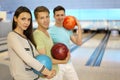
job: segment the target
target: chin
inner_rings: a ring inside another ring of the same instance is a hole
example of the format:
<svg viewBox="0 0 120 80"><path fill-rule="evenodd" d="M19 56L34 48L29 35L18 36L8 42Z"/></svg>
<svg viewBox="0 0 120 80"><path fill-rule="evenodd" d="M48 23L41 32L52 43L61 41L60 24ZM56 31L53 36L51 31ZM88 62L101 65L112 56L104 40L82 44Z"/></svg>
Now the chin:
<svg viewBox="0 0 120 80"><path fill-rule="evenodd" d="M45 28L48 30L50 28Z"/></svg>
<svg viewBox="0 0 120 80"><path fill-rule="evenodd" d="M22 30L27 30L29 28L25 28Z"/></svg>

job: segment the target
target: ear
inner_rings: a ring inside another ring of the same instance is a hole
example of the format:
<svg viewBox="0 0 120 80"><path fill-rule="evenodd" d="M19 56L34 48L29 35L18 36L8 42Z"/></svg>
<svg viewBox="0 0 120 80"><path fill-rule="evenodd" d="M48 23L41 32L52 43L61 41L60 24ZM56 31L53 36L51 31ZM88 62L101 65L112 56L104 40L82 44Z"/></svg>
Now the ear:
<svg viewBox="0 0 120 80"><path fill-rule="evenodd" d="M14 16L14 21L17 22L17 18L18 17Z"/></svg>

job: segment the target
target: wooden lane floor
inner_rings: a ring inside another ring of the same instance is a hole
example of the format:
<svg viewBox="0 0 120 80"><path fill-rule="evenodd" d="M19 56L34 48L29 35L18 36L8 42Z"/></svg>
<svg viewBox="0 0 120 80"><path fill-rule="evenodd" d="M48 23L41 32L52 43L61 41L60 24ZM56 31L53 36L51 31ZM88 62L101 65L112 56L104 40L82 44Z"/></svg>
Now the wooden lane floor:
<svg viewBox="0 0 120 80"><path fill-rule="evenodd" d="M89 58L92 54L95 49L101 41L101 40L104 36L106 34L102 33L100 34L98 34L93 37L93 38L86 42L81 46L77 49L71 53L72 57L72 60L76 63L81 64L79 65L84 66Z"/></svg>
<svg viewBox="0 0 120 80"><path fill-rule="evenodd" d="M6 37L2 37L4 38L0 38L0 53L7 51L7 41Z"/></svg>
<svg viewBox="0 0 120 80"><path fill-rule="evenodd" d="M8 52L7 51L5 52L0 53L0 80L12 80L12 79L9 68L9 61Z"/></svg>
<svg viewBox="0 0 120 80"><path fill-rule="evenodd" d="M120 36L118 36L114 37L110 35L109 41L108 41L104 55L102 59L101 65L99 66L87 66L85 65L87 61L96 47L100 42L100 41L104 34L102 35L103 34L99 34L97 35L91 39L79 48L75 50L72 54L72 61L77 72L80 80L120 80L120 68L119 70L120 64L120 45L119 47L120 41Z"/></svg>
<svg viewBox="0 0 120 80"><path fill-rule="evenodd" d="M113 69L118 68L120 68L120 36L119 35L117 36L113 36L111 35L107 45L107 48L103 58L101 66L104 67Z"/></svg>

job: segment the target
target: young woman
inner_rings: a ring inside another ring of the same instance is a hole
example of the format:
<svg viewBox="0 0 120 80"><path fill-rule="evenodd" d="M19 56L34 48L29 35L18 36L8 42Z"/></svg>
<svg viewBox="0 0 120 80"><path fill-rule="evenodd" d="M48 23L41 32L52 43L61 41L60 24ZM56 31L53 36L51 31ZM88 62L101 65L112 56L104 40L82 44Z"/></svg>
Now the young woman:
<svg viewBox="0 0 120 80"><path fill-rule="evenodd" d="M15 11L15 13L13 19L12 25L12 29L13 31L9 33L7 38L8 44L8 49L10 60L10 67L11 75L13 76L14 80L39 80L38 77L38 75L33 72L32 68L33 68L38 71L47 76L45 77L47 78L51 78L55 76L56 72L53 70L49 71L47 68L34 58L37 54L38 55L40 54L35 50L33 36L31 35L33 35L32 31L33 33L32 24L32 16L30 11L27 7L21 6Z"/></svg>

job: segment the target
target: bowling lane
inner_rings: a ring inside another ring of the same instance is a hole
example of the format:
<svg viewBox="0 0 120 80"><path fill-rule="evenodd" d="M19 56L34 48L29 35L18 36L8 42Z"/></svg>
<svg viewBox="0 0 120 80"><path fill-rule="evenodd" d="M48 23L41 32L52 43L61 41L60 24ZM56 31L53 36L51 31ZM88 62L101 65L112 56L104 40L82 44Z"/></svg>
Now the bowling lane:
<svg viewBox="0 0 120 80"><path fill-rule="evenodd" d="M120 64L120 57L119 59L120 55L119 53L120 51L120 47L119 45L120 41L120 37L116 37L110 36L107 46L107 48L103 57L102 62L100 66L94 66L96 67L91 66L87 66L85 65L87 61L91 55L95 48L100 42L104 35L105 34L98 34L87 42L85 43L80 47L75 50L72 54L72 61L78 75L80 80L120 80L120 68L119 70Z"/></svg>
<svg viewBox="0 0 120 80"><path fill-rule="evenodd" d="M82 32L82 37L83 39L87 37L92 34L91 32L87 32L87 33ZM71 47L75 46L74 42L73 44L71 40L70 44L71 42ZM75 33L74 35L76 35Z"/></svg>
<svg viewBox="0 0 120 80"><path fill-rule="evenodd" d="M1 39L0 37L0 41L6 40L6 37L2 37Z"/></svg>
<svg viewBox="0 0 120 80"><path fill-rule="evenodd" d="M0 46L1 45L5 43L7 43L7 40L1 40L0 42Z"/></svg>
<svg viewBox="0 0 120 80"><path fill-rule="evenodd" d="M9 60L8 51L4 51L6 52L2 52L0 55L0 64L4 64L9 66Z"/></svg>
<svg viewBox="0 0 120 80"><path fill-rule="evenodd" d="M103 59L101 65L103 67L109 68L113 69L120 68L120 36L119 35L117 36L113 36L111 35L109 39L105 53L103 57Z"/></svg>
<svg viewBox="0 0 120 80"><path fill-rule="evenodd" d="M76 64L74 65L78 65L78 64L80 65L76 67L84 66L94 51L97 46L98 46L101 41L101 40L104 36L106 34L102 33L98 33L100 34L97 34L92 38L86 42L81 46L75 50L71 53L72 57L72 61Z"/></svg>
<svg viewBox="0 0 120 80"><path fill-rule="evenodd" d="M4 38L0 38L0 53L4 52L4 50L7 50L7 41L6 37L2 37Z"/></svg>
<svg viewBox="0 0 120 80"><path fill-rule="evenodd" d="M85 32L82 33L82 38L85 38L91 34L93 33L89 32L83 33Z"/></svg>
<svg viewBox="0 0 120 80"><path fill-rule="evenodd" d="M78 75L80 80L105 80L100 77L103 76L103 74L101 74L101 69L99 69L95 67L87 66L85 65L86 63L89 59L92 54L97 46L98 46L105 34L104 33L101 33L97 34L92 38L86 42L81 46L72 52L71 55L72 61L76 71ZM99 76L100 74L101 76Z"/></svg>
<svg viewBox="0 0 120 80"><path fill-rule="evenodd" d="M0 80L13 80L10 73L9 66L9 61L8 52L7 51L5 52L0 53Z"/></svg>
<svg viewBox="0 0 120 80"><path fill-rule="evenodd" d="M7 44L3 45L0 45L0 53L4 52L4 50L7 50Z"/></svg>

